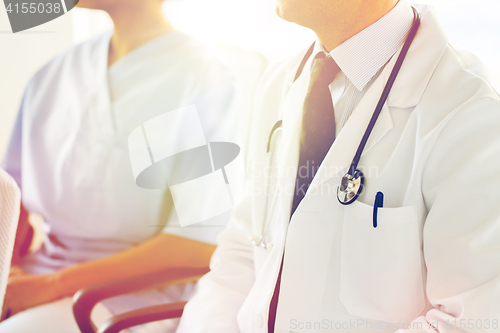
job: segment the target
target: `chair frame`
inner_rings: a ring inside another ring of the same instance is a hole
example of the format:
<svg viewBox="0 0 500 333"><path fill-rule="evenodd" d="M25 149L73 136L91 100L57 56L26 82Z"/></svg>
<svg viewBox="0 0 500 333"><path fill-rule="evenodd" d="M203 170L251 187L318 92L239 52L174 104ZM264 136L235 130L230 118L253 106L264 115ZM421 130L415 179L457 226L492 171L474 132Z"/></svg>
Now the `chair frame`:
<svg viewBox="0 0 500 333"><path fill-rule="evenodd" d="M187 267L178 267L150 274L136 276L99 284L82 289L75 294L73 298L73 311L75 319L82 333L117 333L124 329L154 321L167 319L178 318L182 315L183 309L186 302L179 302L148 307L128 312L113 317L105 321L98 329L91 320L91 313L96 304L103 300L117 296L150 289L160 288L192 282L196 282L205 274L209 271L208 267L197 268Z"/></svg>

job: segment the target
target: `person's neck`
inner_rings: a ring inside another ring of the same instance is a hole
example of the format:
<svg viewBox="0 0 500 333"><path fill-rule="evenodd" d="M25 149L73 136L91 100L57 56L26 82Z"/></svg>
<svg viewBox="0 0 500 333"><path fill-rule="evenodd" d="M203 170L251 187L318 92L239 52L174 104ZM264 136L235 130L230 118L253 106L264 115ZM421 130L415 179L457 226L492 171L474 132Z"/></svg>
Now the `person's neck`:
<svg viewBox="0 0 500 333"><path fill-rule="evenodd" d="M145 7L138 6L137 8L119 8L116 10L108 12L114 24L114 32L109 45L108 63L108 67L118 60L149 41L166 33L173 31L174 29L164 18L161 12L161 8Z"/></svg>
<svg viewBox="0 0 500 333"><path fill-rule="evenodd" d="M399 0L390 0L385 2L369 1L363 2L363 5L340 18L332 19L325 19L319 26L313 29L322 45L330 52L337 47L349 39L379 20L394 8L397 4Z"/></svg>

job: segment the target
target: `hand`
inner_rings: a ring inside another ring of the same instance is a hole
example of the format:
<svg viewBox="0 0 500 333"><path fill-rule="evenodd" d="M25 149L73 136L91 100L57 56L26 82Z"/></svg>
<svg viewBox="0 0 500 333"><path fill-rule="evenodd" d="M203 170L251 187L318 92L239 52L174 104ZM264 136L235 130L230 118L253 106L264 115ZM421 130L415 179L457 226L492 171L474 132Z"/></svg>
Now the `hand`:
<svg viewBox="0 0 500 333"><path fill-rule="evenodd" d="M60 293L58 291L57 274L39 275L32 275L16 270L10 274L0 321L4 320L22 311L35 306L51 302L61 297Z"/></svg>
<svg viewBox="0 0 500 333"><path fill-rule="evenodd" d="M11 278L16 276L20 276L28 274L24 272L20 266L12 266L10 267L9 278Z"/></svg>

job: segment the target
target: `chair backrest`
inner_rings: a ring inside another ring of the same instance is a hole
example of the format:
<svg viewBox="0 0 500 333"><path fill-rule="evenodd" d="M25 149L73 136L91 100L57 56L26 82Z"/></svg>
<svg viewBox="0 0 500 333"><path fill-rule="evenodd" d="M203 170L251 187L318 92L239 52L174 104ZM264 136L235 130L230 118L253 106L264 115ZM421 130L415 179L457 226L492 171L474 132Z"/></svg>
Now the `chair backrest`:
<svg viewBox="0 0 500 333"><path fill-rule="evenodd" d="M20 206L21 196L19 188L15 182L4 170L0 169L0 313L1 313L10 267L15 238L20 211Z"/></svg>

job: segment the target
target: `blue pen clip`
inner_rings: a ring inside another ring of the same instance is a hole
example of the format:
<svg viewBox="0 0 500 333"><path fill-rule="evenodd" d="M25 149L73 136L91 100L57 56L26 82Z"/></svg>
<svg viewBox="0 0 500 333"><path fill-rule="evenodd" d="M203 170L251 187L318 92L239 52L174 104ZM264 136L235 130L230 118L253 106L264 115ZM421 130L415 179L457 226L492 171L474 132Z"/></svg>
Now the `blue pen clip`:
<svg viewBox="0 0 500 333"><path fill-rule="evenodd" d="M377 216L378 212L378 208L383 208L383 204L384 196L382 192L377 192L376 197L375 195L375 200L373 214L373 227L376 228L377 228L378 224Z"/></svg>

